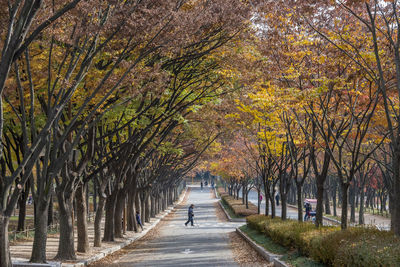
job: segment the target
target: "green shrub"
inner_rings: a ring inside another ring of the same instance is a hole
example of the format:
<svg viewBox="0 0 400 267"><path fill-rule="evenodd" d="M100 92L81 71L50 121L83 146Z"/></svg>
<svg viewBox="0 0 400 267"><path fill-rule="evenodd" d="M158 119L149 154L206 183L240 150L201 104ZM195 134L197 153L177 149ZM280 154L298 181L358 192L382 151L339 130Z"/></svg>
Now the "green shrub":
<svg viewBox="0 0 400 267"><path fill-rule="evenodd" d="M242 204L242 200L240 199L235 199L231 196L227 194L223 194L222 196L221 194L221 200L230 207L237 216L245 217L250 215L257 214L258 211L256 206L254 204L250 203L249 202L249 207L247 210L246 205Z"/></svg>
<svg viewBox="0 0 400 267"><path fill-rule="evenodd" d="M376 229L368 229L362 232L355 240L348 239L344 242L342 247L339 248L333 262L334 267L335 266L400 266L400 238L395 237L393 233L389 232L380 231Z"/></svg>
<svg viewBox="0 0 400 267"><path fill-rule="evenodd" d="M302 243L301 238L301 234L305 232L310 231L315 229L314 225L310 223L305 223L292 220L286 220L284 221L280 220L278 221L276 220L271 223L267 225L265 230L267 235L273 240L278 243L286 247L299 248Z"/></svg>
<svg viewBox="0 0 400 267"><path fill-rule="evenodd" d="M282 221L280 218L273 218L262 215L254 215L247 217L247 225L251 228L263 233L276 243L288 248L295 248L304 255L309 256L315 260L329 266L391 266L400 267L400 239L394 236L393 232L381 231L375 228L353 227L343 231L338 227L321 227L317 229L313 224L289 220Z"/></svg>
<svg viewBox="0 0 400 267"><path fill-rule="evenodd" d="M251 228L260 232L264 233L265 231L265 224L266 220L271 219L267 216L263 215L258 215L251 215L246 218L247 225Z"/></svg>

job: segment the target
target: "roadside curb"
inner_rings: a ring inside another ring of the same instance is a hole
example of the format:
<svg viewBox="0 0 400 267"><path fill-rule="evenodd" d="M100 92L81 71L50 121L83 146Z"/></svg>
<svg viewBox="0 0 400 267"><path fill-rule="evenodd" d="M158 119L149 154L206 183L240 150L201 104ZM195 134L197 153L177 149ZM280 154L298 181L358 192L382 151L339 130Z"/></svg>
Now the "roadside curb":
<svg viewBox="0 0 400 267"><path fill-rule="evenodd" d="M80 261L76 263L65 263L57 262L45 264L40 264L40 265L32 263L26 262L13 262L13 266L20 267L32 267L30 266L39 267L60 267L58 266L67 267L79 267L86 266L96 261L100 260L109 255L129 245L145 236L148 232L158 225L158 224L162 219L173 211L176 207L178 205L182 202L186 195L188 190L187 186L183 192L182 192L180 197L176 203L172 206L167 208L163 213L159 215L155 221L146 229L137 235L137 236L126 239L123 243L114 246L100 251L95 255L87 259Z"/></svg>
<svg viewBox="0 0 400 267"><path fill-rule="evenodd" d="M221 200L217 202L219 203L219 204L225 214L230 222L246 222L246 219L244 218L231 218L229 214L225 209L222 203L221 204Z"/></svg>
<svg viewBox="0 0 400 267"><path fill-rule="evenodd" d="M273 266L280 267L290 267L286 263L280 260L281 255L274 254L269 252L255 242L242 231L238 228L236 228L236 232L247 242L248 242L250 246L254 248L260 255L268 261L274 264L273 265Z"/></svg>

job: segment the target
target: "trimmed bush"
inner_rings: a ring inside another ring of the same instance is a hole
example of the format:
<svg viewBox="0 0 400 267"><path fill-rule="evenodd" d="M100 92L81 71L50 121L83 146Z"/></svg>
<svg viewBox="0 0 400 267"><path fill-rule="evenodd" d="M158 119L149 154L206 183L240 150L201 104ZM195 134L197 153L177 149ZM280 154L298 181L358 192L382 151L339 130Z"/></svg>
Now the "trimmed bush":
<svg viewBox="0 0 400 267"><path fill-rule="evenodd" d="M392 235L394 234L388 232L386 233L371 231L366 231L355 240L354 241L348 240L339 249L333 262L334 267L335 266L400 266L400 240Z"/></svg>
<svg viewBox="0 0 400 267"><path fill-rule="evenodd" d="M247 218L247 222L248 226L263 233L273 240L274 242L289 248L295 248L303 254L329 266L400 266L400 239L394 236L393 232L381 231L375 228L357 227L351 227L347 230L341 231L339 227L323 227L316 229L312 223L307 223L290 220L283 221L279 218L270 219L272 218L262 215L255 215Z"/></svg>
<svg viewBox="0 0 400 267"><path fill-rule="evenodd" d="M257 213L258 211L256 206L254 204L250 203L249 204L249 209L246 208L246 205L242 204L242 200L240 197L238 200L227 194L221 194L221 200L230 207L237 216L246 217L250 215L258 214Z"/></svg>
<svg viewBox="0 0 400 267"><path fill-rule="evenodd" d="M265 233L265 223L270 217L263 215L251 215L246 218L247 225L251 228L260 232Z"/></svg>

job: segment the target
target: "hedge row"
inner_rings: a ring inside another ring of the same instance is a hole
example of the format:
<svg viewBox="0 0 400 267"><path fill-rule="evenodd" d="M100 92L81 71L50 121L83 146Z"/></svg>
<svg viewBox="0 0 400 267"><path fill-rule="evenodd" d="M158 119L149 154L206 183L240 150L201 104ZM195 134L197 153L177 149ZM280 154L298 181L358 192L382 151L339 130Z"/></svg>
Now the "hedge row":
<svg viewBox="0 0 400 267"><path fill-rule="evenodd" d="M272 218L262 215L254 215L247 217L247 222L248 226L261 232L268 236L275 242L286 247L298 249L301 253L329 266L400 266L400 239L394 236L393 232L381 231L375 228L357 227L351 227L347 230L341 231L339 227L322 227L317 229L312 223L289 220L282 221L280 218Z"/></svg>
<svg viewBox="0 0 400 267"><path fill-rule="evenodd" d="M220 193L221 199L222 201L230 207L237 216L245 217L251 215L257 214L258 212L257 206L249 202L248 204L249 208L250 209L247 209L245 204L242 204L242 200L240 197L239 200L234 199L234 198L226 193Z"/></svg>

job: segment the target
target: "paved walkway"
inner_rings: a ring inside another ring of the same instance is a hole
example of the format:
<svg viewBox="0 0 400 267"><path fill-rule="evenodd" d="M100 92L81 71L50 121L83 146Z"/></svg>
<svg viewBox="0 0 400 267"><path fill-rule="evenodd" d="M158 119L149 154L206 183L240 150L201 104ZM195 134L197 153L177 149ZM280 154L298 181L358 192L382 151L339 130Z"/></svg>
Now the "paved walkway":
<svg viewBox="0 0 400 267"><path fill-rule="evenodd" d="M223 222L218 222L214 205L217 200L211 197L210 188L205 188L202 192L198 186L193 186L186 204L178 207L174 215L169 217L160 227L156 236L146 241L115 261L111 266L237 266L234 259L229 243L228 233L234 231L236 227L242 225L242 223ZM187 219L187 209L190 204L195 204L194 214L195 214L194 227L189 226L185 227L184 223Z"/></svg>

